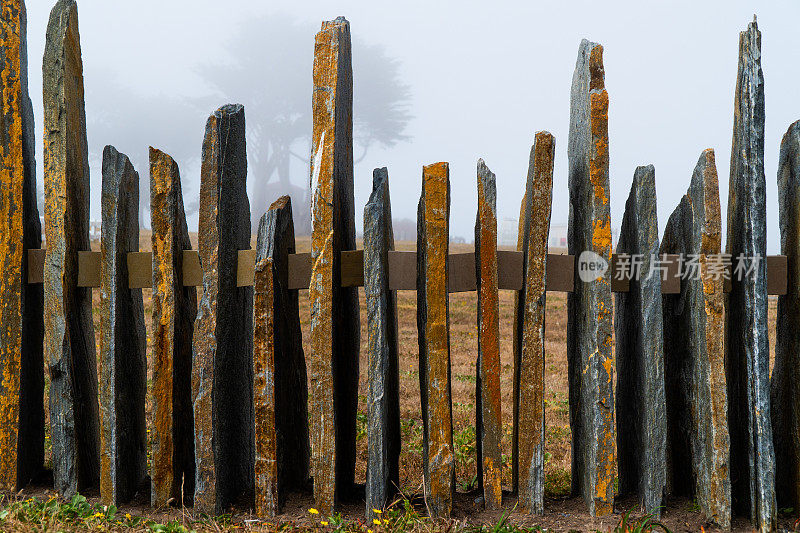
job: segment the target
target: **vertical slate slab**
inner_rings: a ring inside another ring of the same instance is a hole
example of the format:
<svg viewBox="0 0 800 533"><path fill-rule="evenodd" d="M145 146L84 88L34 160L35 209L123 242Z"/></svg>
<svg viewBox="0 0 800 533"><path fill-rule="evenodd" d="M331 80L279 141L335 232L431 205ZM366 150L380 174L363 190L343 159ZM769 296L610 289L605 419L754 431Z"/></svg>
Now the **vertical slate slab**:
<svg viewBox="0 0 800 533"><path fill-rule="evenodd" d="M529 513L540 514L544 513L544 454L545 438L544 387L546 288L546 269L552 198L552 186L555 149L555 139L548 131L536 132L534 145L531 150L519 239L523 256L523 287L517 297L514 328L515 362L514 391L515 416L512 454L516 459L513 464L520 506Z"/></svg>
<svg viewBox="0 0 800 533"><path fill-rule="evenodd" d="M667 429L667 492L688 497L696 501L706 519L724 529L730 528L731 504L724 351L723 278L708 267L712 257L721 253L721 210L714 152L710 148L701 154L693 173L689 190L667 222L660 248L660 254L682 254L686 260L699 255L700 273L689 273L681 282L680 294L662 294L663 340Z"/></svg>
<svg viewBox="0 0 800 533"><path fill-rule="evenodd" d="M195 287L185 287L183 283L183 251L192 249L184 212L179 167L169 155L151 147L149 152L153 265L152 322L153 347L152 364L153 423L151 457L151 504L155 507L165 506L170 499L189 505L193 501L195 477L193 415L191 381L193 323L197 313L197 292Z"/></svg>
<svg viewBox="0 0 800 533"><path fill-rule="evenodd" d="M480 158L477 165L478 205L475 229L476 274L478 298L477 320L478 336L478 346L476 392L477 474L479 485L483 490L484 503L487 509L499 509L502 504L502 459L500 447L502 427L500 379L499 310L497 255L496 178Z"/></svg>
<svg viewBox="0 0 800 533"><path fill-rule="evenodd" d="M289 267L288 255L296 252L291 200L286 195L272 204L261 219L258 231L254 294L254 339L253 346L254 368L255 459L255 491L256 515L262 517L273 516L279 512L288 491L302 488L308 480L309 474L310 447L308 433L308 401L306 365L303 350L299 314L299 292L288 288Z"/></svg>
<svg viewBox="0 0 800 533"><path fill-rule="evenodd" d="M624 214L616 253L641 258L641 262L631 274L629 291L616 293L615 317L617 380L616 393L619 494L637 494L643 511L659 518L666 481L666 430L663 349L662 278L653 261L658 256L659 248L655 179L655 168L651 165L636 168Z"/></svg>
<svg viewBox="0 0 800 533"><path fill-rule="evenodd" d="M366 497L366 515L369 521L377 517L372 509L384 510L399 486L400 424L397 310L396 292L389 289L389 251L394 250L394 241L387 169L384 167L373 171L373 190L364 212L364 288L367 308L368 326L368 385L367 398L368 420L368 454Z"/></svg>
<svg viewBox="0 0 800 533"><path fill-rule="evenodd" d="M192 380L194 415L196 480L194 506L197 511L215 515L240 498L252 501L254 482L253 344L253 287L237 287L238 251L250 249L250 211L246 188L247 169L244 108L240 105L226 105L217 110L207 121L202 153L199 229L199 254L203 277L203 292L194 326Z"/></svg>
<svg viewBox="0 0 800 533"><path fill-rule="evenodd" d="M330 515L337 500L353 491L355 469L356 419L358 396L360 329L357 287L340 287L341 251L356 249L353 180L352 127L352 73L349 23L341 17L332 21L324 22L316 36L314 53L313 128L310 175L312 196L312 272L309 293L311 313L311 415L312 465L316 506L324 516Z"/></svg>
<svg viewBox="0 0 800 533"><path fill-rule="evenodd" d="M731 255L735 269L739 256L760 257L754 276L732 276L731 290L727 297L726 324L727 376L733 506L735 511L749 515L754 526L762 530L772 530L776 528L775 469L770 410L769 382L768 302L766 276L766 186L763 164L764 158L764 82L761 67L760 35L755 18L745 31L740 33L738 73L734 107L734 123L730 173L726 251Z"/></svg>
<svg viewBox="0 0 800 533"><path fill-rule="evenodd" d="M604 87L603 50L601 45L582 40L572 82L568 155L569 164L570 211L568 232L569 254L576 256L575 289L568 297L568 357L570 420L572 431L572 493L584 497L592 516L605 516L613 511L614 494L615 444L612 341L612 305L609 269L592 281L585 282L580 279L580 255L587 252L595 255L586 258L611 262L611 229L609 197L608 94Z"/></svg>
<svg viewBox="0 0 800 533"><path fill-rule="evenodd" d="M454 465L450 368L448 273L450 192L448 163L436 163L424 167L422 192L418 208L417 237L417 318L421 404L423 423L423 468L425 501L429 515L436 518L448 518L451 514L455 474Z"/></svg>
<svg viewBox="0 0 800 533"><path fill-rule="evenodd" d="M0 251L0 272L4 273L0 287L0 360L0 447L0 490L9 491L19 490L42 470L44 459L44 419L43 396L44 391L43 356L43 286L27 283L27 250L41 248L41 227L36 200L34 121L31 101L28 95L27 71L26 14L24 0L4 0L0 22L0 68L2 72L2 107L3 111L0 164Z"/></svg>
<svg viewBox="0 0 800 533"><path fill-rule="evenodd" d="M779 215L781 235L781 254L787 256L787 293L778 297L775 360L771 381L771 410L776 466L776 493L778 506L800 509L800 426L800 234L798 230L800 226L800 120L790 126L782 139L778 169Z"/></svg>
<svg viewBox="0 0 800 533"><path fill-rule="evenodd" d="M106 146L103 153L102 176L102 208L100 281L100 379L99 383L101 450L101 473L100 486L101 498L108 506L130 500L137 492L147 475L145 399L147 383L146 338L142 293L142 289L130 289L128 283L127 253L139 251L139 176L126 156L111 146Z"/></svg>
<svg viewBox="0 0 800 533"><path fill-rule="evenodd" d="M50 419L55 489L67 499L88 487L99 485L100 451L96 353L91 304L91 289L77 287L78 251L89 251L89 173L85 118L82 66L79 38L77 5L74 0L59 0L52 10L48 24L43 64L44 110L44 152L45 230L47 245L44 270L44 349L46 363L50 373Z"/></svg>

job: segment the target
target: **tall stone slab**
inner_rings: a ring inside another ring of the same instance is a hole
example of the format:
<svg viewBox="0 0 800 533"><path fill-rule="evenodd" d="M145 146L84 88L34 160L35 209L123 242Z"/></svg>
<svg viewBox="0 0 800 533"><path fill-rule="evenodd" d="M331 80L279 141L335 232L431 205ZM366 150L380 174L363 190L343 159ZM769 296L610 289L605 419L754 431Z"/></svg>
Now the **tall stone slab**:
<svg viewBox="0 0 800 533"><path fill-rule="evenodd" d="M312 466L316 507L326 516L331 512L338 499L351 493L354 485L357 401L359 368L360 327L357 287L340 287L341 251L356 249L353 182L352 123L352 73L349 23L341 17L323 24L315 40L313 76L314 86L312 101L313 129L310 173L312 197L312 272L309 292L311 315L311 366L310 387Z"/></svg>
<svg viewBox="0 0 800 533"><path fill-rule="evenodd" d="M237 287L238 251L250 249L250 210L246 187L247 169L244 108L240 105L226 105L214 112L207 121L202 153L199 228L198 238L200 263L203 273L203 292L194 326L193 345L192 388L194 415L196 476L194 506L197 511L215 515L240 498L253 498L254 476L253 351L253 287Z"/></svg>
<svg viewBox="0 0 800 533"><path fill-rule="evenodd" d="M657 265L659 246L655 178L655 168L651 165L637 167L630 193L627 201L616 251L618 256L628 255L637 268L630 270L629 291L616 293L615 317L617 382L616 387L616 418L617 430L619 494L637 494L644 512L659 518L666 484L666 432L663 348L662 277Z"/></svg>
<svg viewBox="0 0 800 533"><path fill-rule="evenodd" d="M449 165L443 162L424 166L422 192L418 208L417 235L417 318L421 404L423 423L423 469L425 501L429 515L436 518L448 518L452 509L455 473L452 428L452 413L450 367L448 272L450 194Z"/></svg>
<svg viewBox="0 0 800 533"><path fill-rule="evenodd" d="M499 330L499 308L497 251L496 177L480 158L477 164L478 205L475 229L475 255L478 302L477 316L478 344L476 387L476 428L478 433L477 444L477 470L478 482L483 492L484 502L486 509L499 509L502 504L502 461L500 442L503 433L501 410Z"/></svg>
<svg viewBox="0 0 800 533"><path fill-rule="evenodd" d="M43 396L44 392L43 355L43 286L27 283L27 250L41 248L41 227L36 199L34 121L31 101L28 95L27 71L26 12L24 0L5 0L0 15L0 67L2 76L2 135L0 142L0 269L3 275L0 291L0 367L0 455L0 490L13 491L21 489L44 468L44 419Z"/></svg>
<svg viewBox="0 0 800 533"><path fill-rule="evenodd" d="M193 325L197 312L197 292L195 287L185 287L183 281L183 251L192 249L184 210L179 169L174 160L167 154L151 147L149 151L150 173L153 290L152 295L152 329L153 341L152 368L153 430L151 434L151 505L162 508L171 499L188 505L193 501L195 477L193 415L191 381Z"/></svg>
<svg viewBox="0 0 800 533"><path fill-rule="evenodd" d="M612 305L609 268L602 272L585 269L593 264L611 263L611 232L609 194L608 95L604 86L603 49L601 45L583 40L580 46L572 83L569 141L568 145L570 205L568 236L569 253L576 257L574 290L568 297L567 354L568 358L570 421L572 432L572 493L584 497L592 516L603 516L612 512L614 499L615 439L612 340Z"/></svg>
<svg viewBox="0 0 800 533"><path fill-rule="evenodd" d="M523 252L523 287L517 296L514 327L515 364L514 383L514 399L515 411L512 453L515 459L512 465L520 506L529 513L540 514L544 512L544 455L545 438L544 387L546 288L546 272L552 197L553 168L555 153L555 139L549 132L541 131L536 133L530 156L519 239L521 244L518 248Z"/></svg>
<svg viewBox="0 0 800 533"><path fill-rule="evenodd" d="M787 293L778 297L777 324L775 360L771 381L771 410L776 466L776 493L778 506L800 509L800 234L798 230L800 226L800 120L789 127L782 140L778 168L779 215L781 235L781 254L787 256Z"/></svg>
<svg viewBox="0 0 800 533"><path fill-rule="evenodd" d="M369 520L376 519L374 509L382 510L390 504L399 484L399 460L401 441L399 394L398 339L396 292L389 289L389 252L394 250L394 242L387 168L374 169L373 176L373 190L364 212L364 288L367 308L368 326L368 382L367 399L368 421L368 455L366 494L366 515Z"/></svg>
<svg viewBox="0 0 800 533"><path fill-rule="evenodd" d="M289 254L295 253L295 242L291 200L287 195L274 202L262 217L259 225L254 285L253 347L254 373L255 455L255 499L257 516L268 517L279 513L288 491L301 489L309 479L310 447L308 433L308 399L306 365L303 350L299 314L299 292L288 288L289 268Z"/></svg>
<svg viewBox="0 0 800 533"><path fill-rule="evenodd" d="M734 124L730 171L726 251L731 255L735 270L740 257L761 259L756 261L745 259L744 268L755 265L753 274L733 275L726 305L726 323L727 377L733 506L735 511L749 515L754 526L763 531L776 529L775 468L770 411L769 376L768 304L766 273L766 186L764 171L764 82L761 68L760 33L755 18L745 31L740 33L738 73L734 107Z"/></svg>
<svg viewBox="0 0 800 533"><path fill-rule="evenodd" d="M44 343L45 361L50 373L50 416L54 482L56 489L65 499L88 487L99 485L100 451L96 353L91 303L91 288L78 288L78 251L89 251L89 172L84 103L84 95L77 6L75 0L58 0L51 12L47 30L43 66L44 106L44 168L46 253L44 271Z"/></svg>
<svg viewBox="0 0 800 533"><path fill-rule="evenodd" d="M142 290L129 288L127 254L139 251L139 176L126 156L111 146L106 146L103 153L101 203L102 207L100 285L100 374L99 389L100 411L101 461L100 491L102 500L108 505L117 504L130 500L140 488L147 475L147 455L145 401L147 384L146 337Z"/></svg>
<svg viewBox="0 0 800 533"><path fill-rule="evenodd" d="M667 492L694 499L707 520L724 530L730 528L731 502L724 343L724 277L713 265L721 252L721 214L718 179L713 150L708 149L701 154L694 170L688 191L668 220L660 247L660 254L681 254L686 261L680 294L662 294L664 372L667 428ZM695 267L687 266L693 258L697 259Z"/></svg>

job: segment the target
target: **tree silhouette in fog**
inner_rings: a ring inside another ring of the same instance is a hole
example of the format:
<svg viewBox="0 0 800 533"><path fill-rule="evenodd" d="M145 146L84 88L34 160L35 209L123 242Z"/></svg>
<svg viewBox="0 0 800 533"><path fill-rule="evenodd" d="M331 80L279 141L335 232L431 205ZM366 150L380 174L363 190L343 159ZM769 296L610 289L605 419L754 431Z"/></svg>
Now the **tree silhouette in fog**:
<svg viewBox="0 0 800 533"><path fill-rule="evenodd" d="M310 232L310 213L308 187L308 163L310 152L314 37L320 26L299 23L283 15L253 18L242 24L233 38L221 44L229 57L218 62L196 65L196 73L206 84L209 94L191 98L173 94L168 86L159 86L156 79L147 84L148 93L143 93L121 82L107 67L86 72L87 125L92 169L99 169L103 146L110 143L129 157L140 175L140 220L143 227L149 227L149 171L148 146L152 145L171 155L180 166L187 217L197 214L198 207L200 155L205 121L214 110L225 103L241 103L246 107L248 171L253 229L272 201L282 194L292 194L297 234ZM376 145L387 147L408 139L404 131L409 120L410 88L400 80L400 63L395 59L388 57L382 46L368 45L353 36L352 48L354 79L354 156L357 162L364 158L370 148Z"/></svg>
<svg viewBox="0 0 800 533"><path fill-rule="evenodd" d="M300 23L284 15L271 15L252 19L242 24L235 36L222 45L230 57L223 61L201 65L197 73L214 89L221 100L242 103L246 109L249 176L252 194L251 209L254 224L272 201L282 194L292 194L298 234L309 231L308 167L312 127L311 108L314 37L320 26ZM409 138L403 132L409 120L410 88L400 80L400 63L395 59L388 57L382 46L366 44L353 35L352 48L354 87L354 157L356 163L363 159L371 147L378 145L390 147Z"/></svg>

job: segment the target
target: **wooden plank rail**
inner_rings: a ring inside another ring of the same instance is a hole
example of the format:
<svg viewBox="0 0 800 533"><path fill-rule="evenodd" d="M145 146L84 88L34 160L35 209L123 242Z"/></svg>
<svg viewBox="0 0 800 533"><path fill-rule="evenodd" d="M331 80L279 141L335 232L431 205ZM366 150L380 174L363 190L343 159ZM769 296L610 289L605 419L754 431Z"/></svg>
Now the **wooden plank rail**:
<svg viewBox="0 0 800 533"><path fill-rule="evenodd" d="M389 256L389 281L391 290L416 290L416 251L390 251ZM450 293L467 292L477 290L474 253L452 253L449 258ZM574 255L548 254L547 290L553 292L572 292L574 273ZM522 252L498 250L498 284L500 289L520 290L522 286ZM152 284L152 257L150 252L128 253L129 288L150 288ZM345 287L363 287L363 250L342 251L341 272L341 284ZM784 295L787 291L787 256L767 256L767 275L768 295ZM308 289L311 271L311 257L308 252L289 255L289 289ZM100 286L100 252L84 251L79 253L79 286L95 288ZM185 250L183 260L183 277L185 286L202 286L202 273L197 250ZM255 250L239 250L237 286L253 286ZM681 291L677 255L667 255L667 275L662 281L662 294L676 294ZM43 283L44 249L28 250L28 284ZM612 292L628 292L628 281L616 278L620 268L618 255L612 257ZM730 282L726 280L724 292L730 291ZM725 266L730 272L731 266L729 261Z"/></svg>

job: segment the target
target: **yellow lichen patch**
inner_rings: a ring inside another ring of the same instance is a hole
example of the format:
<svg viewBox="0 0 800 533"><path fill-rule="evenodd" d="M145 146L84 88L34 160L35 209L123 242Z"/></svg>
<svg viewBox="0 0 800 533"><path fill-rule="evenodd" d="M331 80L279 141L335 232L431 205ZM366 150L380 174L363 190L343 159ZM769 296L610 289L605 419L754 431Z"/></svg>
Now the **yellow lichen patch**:
<svg viewBox="0 0 800 533"><path fill-rule="evenodd" d="M590 93L590 130L592 142L589 158L589 177L594 190L594 203L599 206L606 206L609 202L609 180L608 176L609 160L608 115L608 91L603 91Z"/></svg>
<svg viewBox="0 0 800 533"><path fill-rule="evenodd" d="M600 255L604 257L610 258L611 256L612 239L610 218L606 216L606 218L594 220L592 223L593 228L592 233L592 245L594 250Z"/></svg>
<svg viewBox="0 0 800 533"><path fill-rule="evenodd" d="M3 274L0 284L0 322L3 326L0 336L0 364L2 368L2 382L0 386L0 451L0 489L10 491L17 489L17 456L19 419L20 377L22 350L22 309L23 217L23 187L25 176L25 163L23 158L22 119L22 91L20 74L21 30L21 0L3 0L2 5L2 16L0 34L2 93L2 111L0 127L0 205L0 268Z"/></svg>
<svg viewBox="0 0 800 533"><path fill-rule="evenodd" d="M334 378L333 370L335 346L333 319L334 299L341 297L334 274L338 269L342 237L337 233L338 206L334 200L338 177L337 170L343 159L336 154L337 147L352 150L351 140L336 138L337 133L344 130L336 125L350 118L350 109L340 109L340 96L350 90L346 85L350 83L349 24L341 18L323 23L315 38L313 73L312 114L312 156L310 172L312 230L311 241L312 269L309 291L311 320L310 398L310 435L312 446L311 466L314 479L314 497L317 508L328 517L335 507L337 458L336 449L337 429L335 425ZM345 130L352 136L352 124Z"/></svg>
<svg viewBox="0 0 800 533"><path fill-rule="evenodd" d="M417 291L423 291L424 303L427 313L427 321L424 327L424 352L419 363L427 366L425 373L427 380L420 385L426 388L428 410L424 415L427 420L427 467L425 487L426 502L431 513L435 516L444 518L449 517L452 507L454 460L452 438L452 410L450 394L450 356L448 304L449 200L449 167L447 163L437 163L423 168L423 219L425 242L423 250L426 276Z"/></svg>

